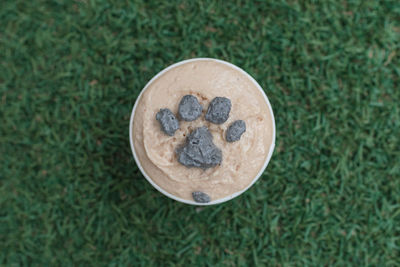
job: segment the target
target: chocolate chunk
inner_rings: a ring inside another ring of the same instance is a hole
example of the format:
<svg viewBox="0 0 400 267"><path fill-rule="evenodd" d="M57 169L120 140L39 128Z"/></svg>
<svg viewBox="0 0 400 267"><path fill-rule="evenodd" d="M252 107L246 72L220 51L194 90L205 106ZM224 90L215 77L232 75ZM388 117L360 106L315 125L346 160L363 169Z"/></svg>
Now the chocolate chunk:
<svg viewBox="0 0 400 267"><path fill-rule="evenodd" d="M195 201L195 202L202 203L207 203L211 201L211 200L210 196L205 193L198 191L194 192L192 192L192 196Z"/></svg>
<svg viewBox="0 0 400 267"><path fill-rule="evenodd" d="M159 122L161 126L162 131L168 135L173 136L176 130L179 129L179 123L177 119L173 113L168 109L160 109L160 111L156 114L156 118Z"/></svg>
<svg viewBox="0 0 400 267"><path fill-rule="evenodd" d="M181 100L179 104L178 113L181 119L187 121L193 121L197 119L201 114L203 109L201 105L196 97L192 95L185 95Z"/></svg>
<svg viewBox="0 0 400 267"><path fill-rule="evenodd" d="M246 125L244 121L242 120L236 120L230 125L226 133L226 141L230 142L234 142L239 140L240 139L242 134L246 131Z"/></svg>
<svg viewBox="0 0 400 267"><path fill-rule="evenodd" d="M176 150L178 161L183 165L187 167L198 167L204 169L210 168L220 164L222 160L222 152L212 141L212 136L207 127L203 126L194 130L186 139L186 143L181 147Z"/></svg>
<svg viewBox="0 0 400 267"><path fill-rule="evenodd" d="M206 114L205 117L206 120L216 124L221 124L225 122L228 119L231 108L231 102L228 98L222 97L215 97L210 103Z"/></svg>

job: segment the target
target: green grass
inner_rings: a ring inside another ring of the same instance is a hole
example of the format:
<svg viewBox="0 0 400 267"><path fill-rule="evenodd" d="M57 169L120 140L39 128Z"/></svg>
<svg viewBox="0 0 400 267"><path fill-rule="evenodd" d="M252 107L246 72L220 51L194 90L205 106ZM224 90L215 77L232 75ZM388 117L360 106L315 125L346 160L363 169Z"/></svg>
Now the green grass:
<svg viewBox="0 0 400 267"><path fill-rule="evenodd" d="M2 0L0 7L0 265L13 266L245 266L400 266L400 1L394 1L220 1L26 1ZM245 194L225 204L202 208L181 204L161 195L140 174L133 160L128 139L128 128L131 109L141 89L152 76L172 63L193 57L214 57L237 64L253 76L266 91L275 112L277 128L276 150L263 177Z"/></svg>

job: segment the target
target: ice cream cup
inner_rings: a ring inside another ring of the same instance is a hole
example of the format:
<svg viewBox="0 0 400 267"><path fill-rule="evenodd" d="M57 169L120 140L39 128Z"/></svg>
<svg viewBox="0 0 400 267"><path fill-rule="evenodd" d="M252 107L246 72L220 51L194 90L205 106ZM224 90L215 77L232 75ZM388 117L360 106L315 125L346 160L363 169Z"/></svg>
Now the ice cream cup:
<svg viewBox="0 0 400 267"><path fill-rule="evenodd" d="M151 185L163 194L177 201L184 203L198 206L202 206L218 204L225 202L234 198L240 195L247 190L261 177L269 162L274 151L276 134L275 121L272 108L267 96L261 87L254 78L253 78L246 72L240 68L228 62L221 60L210 58L194 58L190 59L181 61L169 66L161 71L150 80L142 90L137 99L133 107L131 115L129 129L129 133L130 143L134 159L138 167L143 175ZM207 203L198 203L194 201L180 198L169 193L155 183L149 175L145 171L143 168L135 150L133 139L133 127L136 108L138 104L141 97L148 87L160 76L169 70L183 64L203 60L209 60L221 63L226 65L239 71L248 77L260 91L263 96L271 114L272 121L273 133L272 142L267 156L263 166L248 186L242 190L234 193L226 197L214 200Z"/></svg>

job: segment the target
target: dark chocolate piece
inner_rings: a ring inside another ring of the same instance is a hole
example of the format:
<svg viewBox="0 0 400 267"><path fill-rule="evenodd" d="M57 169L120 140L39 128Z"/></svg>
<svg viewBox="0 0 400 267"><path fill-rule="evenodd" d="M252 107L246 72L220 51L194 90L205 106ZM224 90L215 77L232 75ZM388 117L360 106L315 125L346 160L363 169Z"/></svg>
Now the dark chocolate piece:
<svg viewBox="0 0 400 267"><path fill-rule="evenodd" d="M220 164L222 160L222 152L212 141L212 136L207 127L203 126L194 130L186 139L186 143L181 147L176 150L178 161L182 164L187 167L198 167L204 169L210 168Z"/></svg>
<svg viewBox="0 0 400 267"><path fill-rule="evenodd" d="M206 114L205 117L206 120L211 122L215 124L221 124L225 122L228 119L231 108L231 102L228 98L222 97L215 97L210 103Z"/></svg>
<svg viewBox="0 0 400 267"><path fill-rule="evenodd" d="M205 193L198 191L194 192L192 192L192 196L195 201L195 202L202 203L207 203L211 201L211 200L210 196Z"/></svg>
<svg viewBox="0 0 400 267"><path fill-rule="evenodd" d="M192 95L185 95L181 100L179 104L178 112L179 116L182 120L189 121L193 121L200 117L201 114L203 109L201 105L196 97Z"/></svg>
<svg viewBox="0 0 400 267"><path fill-rule="evenodd" d="M156 118L159 122L161 126L162 131L168 135L173 136L176 130L179 129L179 123L177 119L174 114L170 110L165 108L166 109L160 109L160 111L156 114Z"/></svg>
<svg viewBox="0 0 400 267"><path fill-rule="evenodd" d="M239 140L244 132L246 131L246 125L244 121L242 120L236 120L231 124L227 130L226 135L226 141L230 142L234 142Z"/></svg>

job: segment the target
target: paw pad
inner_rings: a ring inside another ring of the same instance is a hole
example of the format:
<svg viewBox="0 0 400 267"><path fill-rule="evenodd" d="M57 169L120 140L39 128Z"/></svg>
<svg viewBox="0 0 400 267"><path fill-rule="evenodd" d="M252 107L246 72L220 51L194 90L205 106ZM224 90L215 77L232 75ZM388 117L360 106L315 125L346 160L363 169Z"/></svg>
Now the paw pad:
<svg viewBox="0 0 400 267"><path fill-rule="evenodd" d="M222 161L222 151L214 144L212 135L205 125L194 130L188 135L184 144L180 147L176 149L176 153L178 162L187 167L196 167L206 169L220 165ZM210 103L204 118L210 122L216 124L222 124L228 120L232 104L228 98L224 97L216 97ZM196 97L192 95L185 95L180 101L178 109L178 118L189 122L197 119L202 115L203 108ZM179 129L179 121L169 109L161 109L156 115L156 120L159 121L162 131L169 136L173 136L177 129ZM235 120L228 128L226 132L225 138L227 142L233 142L238 141L246 130L246 123L242 120ZM203 192L196 191L192 193L193 199L199 203L206 203L211 201L210 196Z"/></svg>
<svg viewBox="0 0 400 267"><path fill-rule="evenodd" d="M176 150L178 157L178 161L183 165L189 167L199 167L203 169L206 169L220 164L222 160L222 152L212 141L212 135L209 131L207 127L203 126L194 130L191 134L187 137L186 142L182 147Z"/></svg>
<svg viewBox="0 0 400 267"><path fill-rule="evenodd" d="M246 130L246 125L244 121L242 120L237 120L230 125L226 133L226 140L229 142L234 142L239 140L241 136Z"/></svg>
<svg viewBox="0 0 400 267"><path fill-rule="evenodd" d="M188 121L193 121L200 117L201 114L203 109L201 105L196 97L192 95L185 95L180 102L178 110L179 117L183 120Z"/></svg>
<svg viewBox="0 0 400 267"><path fill-rule="evenodd" d="M162 131L168 135L173 136L176 130L179 129L179 122L171 110L167 109L160 109L160 111L156 114L156 118L159 122L161 126Z"/></svg>
<svg viewBox="0 0 400 267"><path fill-rule="evenodd" d="M231 102L228 98L222 97L215 97L211 102L209 106L206 114L205 117L206 120L211 122L215 124L221 124L225 122L228 119L231 108Z"/></svg>

